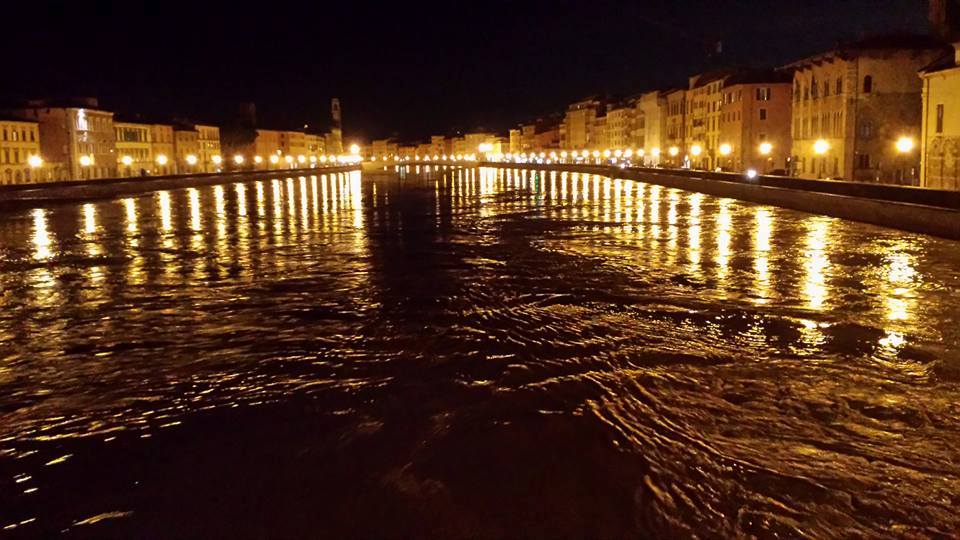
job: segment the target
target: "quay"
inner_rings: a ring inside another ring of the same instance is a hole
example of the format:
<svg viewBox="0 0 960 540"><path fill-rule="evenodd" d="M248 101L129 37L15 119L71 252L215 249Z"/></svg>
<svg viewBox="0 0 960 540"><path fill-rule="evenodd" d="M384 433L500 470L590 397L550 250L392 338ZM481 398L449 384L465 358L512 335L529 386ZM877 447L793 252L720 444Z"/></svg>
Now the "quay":
<svg viewBox="0 0 960 540"><path fill-rule="evenodd" d="M216 173L99 179L95 180L75 180L40 184L10 185L0 186L0 211L98 199L163 190L219 184L225 181L244 179L253 176L301 176L357 171L360 166L355 164L293 169L235 171Z"/></svg>

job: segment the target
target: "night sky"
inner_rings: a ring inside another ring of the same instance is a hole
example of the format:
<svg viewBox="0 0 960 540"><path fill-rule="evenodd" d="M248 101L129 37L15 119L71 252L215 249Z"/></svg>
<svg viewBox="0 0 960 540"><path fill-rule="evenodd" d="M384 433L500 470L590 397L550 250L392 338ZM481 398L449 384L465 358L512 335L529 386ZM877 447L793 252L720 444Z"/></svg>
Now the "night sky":
<svg viewBox="0 0 960 540"><path fill-rule="evenodd" d="M922 0L677 0L622 2L606 0L395 2L215 3L198 0L191 3L165 2L65 3L4 6L1 100L8 102L34 96L98 95L105 109L159 115L178 115L222 123L233 117L240 101L256 102L261 126L287 128L327 120L330 97L342 98L346 137L398 136L409 140L428 135L484 127L501 131L523 120L562 109L568 103L592 94L623 95L682 84L687 75L718 65L780 65L865 34L896 31L926 32L926 3ZM716 41L723 41L722 56L709 55Z"/></svg>

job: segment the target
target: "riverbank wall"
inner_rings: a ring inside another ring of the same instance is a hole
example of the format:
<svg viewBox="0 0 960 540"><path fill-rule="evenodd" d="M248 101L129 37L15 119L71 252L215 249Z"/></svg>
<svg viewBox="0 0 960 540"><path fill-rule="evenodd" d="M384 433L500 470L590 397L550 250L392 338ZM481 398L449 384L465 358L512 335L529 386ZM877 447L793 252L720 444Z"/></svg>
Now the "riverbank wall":
<svg viewBox="0 0 960 540"><path fill-rule="evenodd" d="M236 171L220 173L101 179L97 180L57 182L53 183L6 186L0 186L0 211L44 206L61 203L78 202L163 190L214 185L232 181L248 180L252 177L282 178L357 171L361 169L358 165L298 169L255 171Z"/></svg>

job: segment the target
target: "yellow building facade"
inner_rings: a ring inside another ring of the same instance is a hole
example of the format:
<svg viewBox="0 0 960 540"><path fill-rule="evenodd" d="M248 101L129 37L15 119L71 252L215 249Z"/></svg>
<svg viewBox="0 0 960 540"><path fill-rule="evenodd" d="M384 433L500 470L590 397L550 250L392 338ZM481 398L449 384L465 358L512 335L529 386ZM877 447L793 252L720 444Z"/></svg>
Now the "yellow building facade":
<svg viewBox="0 0 960 540"><path fill-rule="evenodd" d="M598 100L591 99L571 104L568 108L565 115L566 135L565 141L566 149L576 150L595 149L596 145L594 128L601 104Z"/></svg>
<svg viewBox="0 0 960 540"><path fill-rule="evenodd" d="M179 173L184 174L195 173L204 171L199 158L200 153L199 134L195 129L174 129L174 136L176 164Z"/></svg>
<svg viewBox="0 0 960 540"><path fill-rule="evenodd" d="M153 156L153 174L160 175L168 175L177 174L174 133L174 129L172 125L162 124L153 124L150 126L151 132L151 152Z"/></svg>
<svg viewBox="0 0 960 540"><path fill-rule="evenodd" d="M0 185L32 183L49 180L43 169L39 138L39 123L12 119L8 120L0 119Z"/></svg>
<svg viewBox="0 0 960 540"><path fill-rule="evenodd" d="M116 177L115 133L113 126L113 113L98 109L98 102L94 99L83 99L65 106L39 101L30 102L27 106L10 111L17 118L38 123L41 154L49 163L62 163L66 177L70 179L95 179Z"/></svg>
<svg viewBox="0 0 960 540"><path fill-rule="evenodd" d="M943 47L928 38L880 38L867 40L794 63L792 122L792 174L805 178L824 178L911 185L919 184L920 153L918 147L901 152L898 140L920 141L922 117L922 84L917 72L943 55Z"/></svg>
<svg viewBox="0 0 960 540"><path fill-rule="evenodd" d="M115 121L113 124L115 133L116 165L119 176L124 177L147 176L153 168L152 137L152 126L148 124Z"/></svg>
<svg viewBox="0 0 960 540"><path fill-rule="evenodd" d="M960 190L960 41L954 45L954 54L924 69L921 73L923 87L922 94L922 140L921 186L936 189Z"/></svg>
<svg viewBox="0 0 960 540"><path fill-rule="evenodd" d="M197 156L199 161L198 166L199 171L208 173L219 172L222 168L222 162L223 158L222 154L219 128L215 126L197 124L194 128L198 135L197 140L199 150Z"/></svg>

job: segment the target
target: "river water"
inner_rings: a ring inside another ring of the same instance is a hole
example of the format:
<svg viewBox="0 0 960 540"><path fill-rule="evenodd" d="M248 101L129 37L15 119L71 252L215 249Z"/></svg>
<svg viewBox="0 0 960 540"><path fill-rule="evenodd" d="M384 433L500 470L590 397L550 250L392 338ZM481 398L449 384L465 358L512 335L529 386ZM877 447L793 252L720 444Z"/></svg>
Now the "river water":
<svg viewBox="0 0 960 540"><path fill-rule="evenodd" d="M256 538L383 537L507 538L830 537L950 537L960 526L960 243L846 221L599 176L480 168L408 168L399 172L276 177L9 213L0 219L0 537Z"/></svg>

